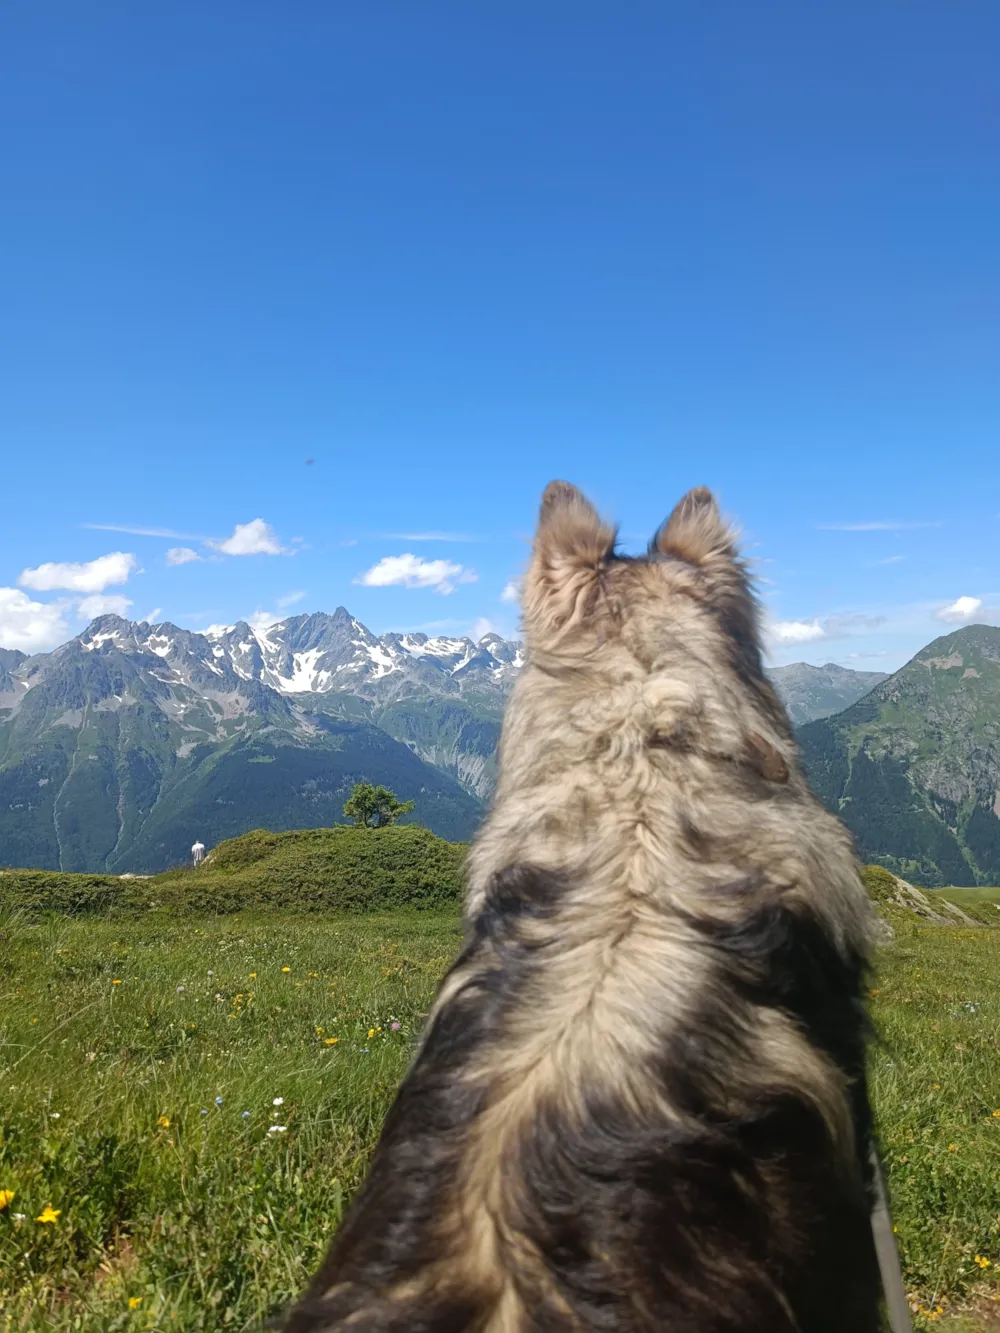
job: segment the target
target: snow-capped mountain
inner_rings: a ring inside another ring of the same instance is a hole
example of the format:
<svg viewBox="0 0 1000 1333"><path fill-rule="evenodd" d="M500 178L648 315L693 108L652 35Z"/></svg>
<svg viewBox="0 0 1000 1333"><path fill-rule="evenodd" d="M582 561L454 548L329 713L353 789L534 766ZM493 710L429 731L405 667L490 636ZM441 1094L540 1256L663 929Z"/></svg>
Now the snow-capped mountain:
<svg viewBox="0 0 1000 1333"><path fill-rule="evenodd" d="M199 633L168 624L134 623L116 616L100 616L81 634L50 653L32 656L0 649L0 864L83 870L161 869L182 857L196 834L209 843L253 827L284 828L335 823L352 782L362 778L385 783L416 804L415 817L444 837L467 838L492 787L501 716L507 692L522 663L521 646L491 634L478 641L413 634L375 635L341 607L335 613L297 616L256 631L244 622Z"/></svg>
<svg viewBox="0 0 1000 1333"><path fill-rule="evenodd" d="M212 628L202 634L169 624L132 623L114 615L97 618L75 642L86 652L115 650L134 656L156 656L163 665L148 668L163 683L214 688L234 680L259 682L283 695L292 696L340 692L378 701L421 692L459 694L471 691L505 695L523 662L522 646L492 633L475 642L471 639L392 633L377 637L342 606L331 614L298 615L264 628L253 628L245 622ZM23 679L29 684L45 659L38 657Z"/></svg>

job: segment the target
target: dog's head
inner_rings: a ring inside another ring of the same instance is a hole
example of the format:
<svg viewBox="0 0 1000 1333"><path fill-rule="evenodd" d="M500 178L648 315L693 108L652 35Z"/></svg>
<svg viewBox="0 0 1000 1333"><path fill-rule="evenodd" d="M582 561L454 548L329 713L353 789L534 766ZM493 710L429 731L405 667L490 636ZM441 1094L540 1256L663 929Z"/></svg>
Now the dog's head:
<svg viewBox="0 0 1000 1333"><path fill-rule="evenodd" d="M633 648L649 661L656 657L658 640L671 629L671 610L696 604L721 627L735 649L746 654L752 667L758 660L756 603L745 568L737 552L734 532L721 516L712 493L699 487L686 494L651 540L646 558L625 558L616 554L616 530L602 519L580 491L566 482L554 481L544 491L531 564L525 583L523 603L529 642L542 651L565 642L570 635L616 638L628 623Z"/></svg>
<svg viewBox="0 0 1000 1333"><path fill-rule="evenodd" d="M546 487L521 599L530 661L564 698L572 694L575 715L610 736L619 720L634 734L636 723L643 729L645 746L666 749L694 748L737 756L771 783L787 780L791 737L787 718L763 672L759 643L758 610L750 576L737 548L735 534L707 489L697 488L685 495L653 537L645 556L629 557L616 552L616 532L574 486L557 480ZM546 692L536 677L532 693Z"/></svg>

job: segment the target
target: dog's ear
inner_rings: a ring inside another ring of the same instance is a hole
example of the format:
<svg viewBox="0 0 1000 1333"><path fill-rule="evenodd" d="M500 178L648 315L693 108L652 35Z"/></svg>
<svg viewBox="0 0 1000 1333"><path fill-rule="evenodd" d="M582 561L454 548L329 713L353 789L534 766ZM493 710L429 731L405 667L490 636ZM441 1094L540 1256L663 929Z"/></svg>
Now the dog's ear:
<svg viewBox="0 0 1000 1333"><path fill-rule="evenodd" d="M736 533L720 512L714 496L708 488L696 487L683 496L651 542L650 551L682 561L699 572L706 600L720 616L741 650L755 656L758 652L757 605L749 576L737 548Z"/></svg>
<svg viewBox="0 0 1000 1333"><path fill-rule="evenodd" d="M696 487L683 496L653 539L651 546L661 554L674 557L702 569L708 569L720 562L731 562L736 558L735 533L722 517L712 492L706 487Z"/></svg>
<svg viewBox="0 0 1000 1333"><path fill-rule="evenodd" d="M543 494L531 561L524 583L523 605L527 630L537 636L557 631L585 609L589 592L594 588L599 572L613 554L617 531L602 521L596 510L573 485L555 480L547 486Z"/></svg>

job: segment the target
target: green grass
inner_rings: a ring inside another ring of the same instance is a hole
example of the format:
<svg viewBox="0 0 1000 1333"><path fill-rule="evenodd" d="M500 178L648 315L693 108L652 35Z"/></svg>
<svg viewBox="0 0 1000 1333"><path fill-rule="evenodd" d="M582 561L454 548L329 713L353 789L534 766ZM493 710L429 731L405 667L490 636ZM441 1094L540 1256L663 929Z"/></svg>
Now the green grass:
<svg viewBox="0 0 1000 1333"><path fill-rule="evenodd" d="M0 1186L16 1192L0 1216L0 1328L33 1330L217 1330L250 1326L298 1292L320 1256L364 1168L434 989L457 946L456 917L425 912L333 920L244 915L183 921L9 920L0 932ZM60 1213L54 1224L36 1222L47 1205Z"/></svg>
<svg viewBox="0 0 1000 1333"><path fill-rule="evenodd" d="M996 887L980 886L976 887L951 887L939 890L931 890L930 892L938 893L963 907L968 904L991 903L1000 903L1000 888Z"/></svg>
<svg viewBox="0 0 1000 1333"><path fill-rule="evenodd" d="M967 1299L992 1295L994 1265L1000 1266L1000 1064L996 1056L1000 1027L1000 931L916 925L895 917L896 942L881 953L872 1006L881 1041L872 1058L872 1090L887 1166L907 1285L926 1310L958 1310ZM990 1262L986 1269L976 1262L977 1255Z"/></svg>
<svg viewBox="0 0 1000 1333"><path fill-rule="evenodd" d="M363 1171L437 982L457 948L460 928L454 915L425 911L333 917L249 914L177 919L155 913L141 919L14 918L0 924L0 1188L16 1191L0 1218L0 1328L12 1330L236 1330L252 1327L298 1292L321 1255ZM966 1333L986 1327L979 1319L955 1323L971 1306L991 1308L994 1268L1000 1261L1000 1022L1000 931L917 926L899 914L894 944L882 952L871 1005L884 1042L873 1054L872 1077L908 1288L924 1309L917 1324ZM60 1211L53 1224L36 1222L46 1205Z"/></svg>

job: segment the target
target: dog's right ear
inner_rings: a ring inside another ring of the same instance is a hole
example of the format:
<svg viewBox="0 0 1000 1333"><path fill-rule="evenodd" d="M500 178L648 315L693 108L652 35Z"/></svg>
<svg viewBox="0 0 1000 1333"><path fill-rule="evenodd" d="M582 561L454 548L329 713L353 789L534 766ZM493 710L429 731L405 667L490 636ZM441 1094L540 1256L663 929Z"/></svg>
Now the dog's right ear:
<svg viewBox="0 0 1000 1333"><path fill-rule="evenodd" d="M613 554L617 530L603 522L595 509L575 487L563 481L552 481L543 494L531 561L525 580L522 601L528 634L538 638L557 631L582 612L600 571Z"/></svg>
<svg viewBox="0 0 1000 1333"><path fill-rule="evenodd" d="M661 554L676 557L704 571L733 561L736 557L735 536L729 524L723 519L713 494L708 488L698 486L684 495L653 539L651 546Z"/></svg>
<svg viewBox="0 0 1000 1333"><path fill-rule="evenodd" d="M706 600L720 616L728 631L755 668L759 668L759 634L757 606L752 585L745 565L738 551L736 533L720 512L713 493L705 487L696 487L683 496L650 544L651 551L684 562L698 572Z"/></svg>

